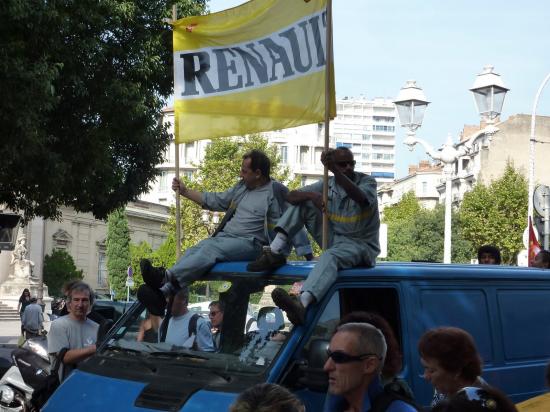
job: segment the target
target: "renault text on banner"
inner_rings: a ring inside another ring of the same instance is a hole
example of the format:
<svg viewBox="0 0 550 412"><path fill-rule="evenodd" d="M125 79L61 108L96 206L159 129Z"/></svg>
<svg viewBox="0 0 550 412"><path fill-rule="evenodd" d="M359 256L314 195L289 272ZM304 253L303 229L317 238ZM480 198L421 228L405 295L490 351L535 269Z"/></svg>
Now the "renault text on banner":
<svg viewBox="0 0 550 412"><path fill-rule="evenodd" d="M178 143L202 139L237 135L285 128L323 121L325 108L325 78L327 65L326 50L326 0L254 0L240 6L217 13L180 19L174 23L175 135ZM330 116L335 116L334 85L332 80ZM334 73L331 66L331 80Z"/></svg>

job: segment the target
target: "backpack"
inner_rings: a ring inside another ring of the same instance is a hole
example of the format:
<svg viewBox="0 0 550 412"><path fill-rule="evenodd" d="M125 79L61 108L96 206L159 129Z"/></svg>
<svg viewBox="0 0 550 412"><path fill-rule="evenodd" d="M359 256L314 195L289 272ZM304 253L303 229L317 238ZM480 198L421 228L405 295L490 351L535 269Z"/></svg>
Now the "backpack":
<svg viewBox="0 0 550 412"><path fill-rule="evenodd" d="M393 380L384 386L384 390L372 401L372 405L369 412L385 412L393 401L399 400L406 403L412 407L417 411L422 412L424 409L415 402L406 384L402 379L394 378Z"/></svg>

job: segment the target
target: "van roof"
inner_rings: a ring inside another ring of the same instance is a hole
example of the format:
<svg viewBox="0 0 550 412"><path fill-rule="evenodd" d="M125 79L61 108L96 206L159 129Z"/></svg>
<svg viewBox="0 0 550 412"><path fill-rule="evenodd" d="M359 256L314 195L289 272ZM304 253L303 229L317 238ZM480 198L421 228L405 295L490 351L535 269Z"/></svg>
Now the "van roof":
<svg viewBox="0 0 550 412"><path fill-rule="evenodd" d="M346 280L390 278L427 279L485 279L489 280L506 279L513 279L550 280L550 270L502 265L452 264L416 262L380 262L373 268L359 267L340 271L339 279ZM274 272L268 277L285 278L305 278L316 262L296 261L286 264ZM232 274L238 277L254 275L259 276L266 276L266 273L253 273L246 270L247 262L223 262L215 265L210 272L211 276Z"/></svg>

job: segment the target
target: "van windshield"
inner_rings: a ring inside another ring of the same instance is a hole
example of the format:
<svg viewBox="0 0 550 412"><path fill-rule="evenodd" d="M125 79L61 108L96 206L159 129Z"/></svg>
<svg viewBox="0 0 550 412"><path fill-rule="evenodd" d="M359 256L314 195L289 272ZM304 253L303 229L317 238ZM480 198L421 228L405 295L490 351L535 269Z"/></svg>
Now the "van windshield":
<svg viewBox="0 0 550 412"><path fill-rule="evenodd" d="M282 287L290 291L294 290L292 281L273 283L267 279L255 280L240 278L201 282L191 288L187 304L177 297L169 302L165 316L161 317L149 314L143 305L137 302L109 335L107 342L100 349L101 353L110 357L138 357L147 363L166 363L194 366L222 371L234 371L246 373L260 373L267 369L276 357L288 338L291 327L283 312L275 306L271 298L271 291L276 287Z"/></svg>

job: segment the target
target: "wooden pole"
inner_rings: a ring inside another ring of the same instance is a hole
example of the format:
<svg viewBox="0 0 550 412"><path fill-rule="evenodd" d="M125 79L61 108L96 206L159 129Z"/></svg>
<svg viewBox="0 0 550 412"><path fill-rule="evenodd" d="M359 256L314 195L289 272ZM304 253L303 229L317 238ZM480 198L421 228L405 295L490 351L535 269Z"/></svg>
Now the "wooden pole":
<svg viewBox="0 0 550 412"><path fill-rule="evenodd" d="M325 82L325 117L324 122L325 126L324 141L324 151L328 150L329 146L329 136L330 116L331 94L330 94L332 78L332 62L333 58L332 45L332 0L327 0L327 7L326 40L326 59ZM326 209L328 205L328 170L326 166L324 167L323 184L323 202L325 206L325 209L323 213L322 242L322 249L326 250L328 246L328 217Z"/></svg>
<svg viewBox="0 0 550 412"><path fill-rule="evenodd" d="M181 256L181 222L180 199L180 194L176 192L175 197L175 209L176 231L176 257L178 260ZM179 154L180 152L179 145L175 131L175 109L174 111L174 136L175 158L175 177L180 178ZM177 19L177 6L173 4L172 11L172 20L174 24ZM175 80L176 76L175 71L175 64L173 64L174 70L174 92L175 90Z"/></svg>

